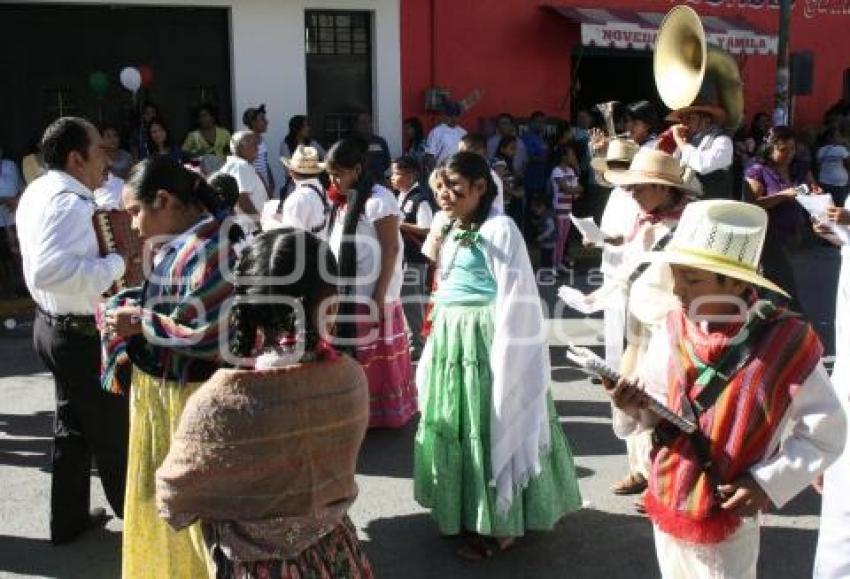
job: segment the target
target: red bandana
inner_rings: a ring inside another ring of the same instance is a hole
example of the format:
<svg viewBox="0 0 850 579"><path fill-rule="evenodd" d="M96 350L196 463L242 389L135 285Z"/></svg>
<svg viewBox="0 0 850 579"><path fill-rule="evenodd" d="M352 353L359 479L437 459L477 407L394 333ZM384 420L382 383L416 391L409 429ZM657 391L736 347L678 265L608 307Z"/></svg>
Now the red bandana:
<svg viewBox="0 0 850 579"><path fill-rule="evenodd" d="M339 189L335 184L331 183L327 190L328 199L336 206L344 206L347 201L347 197L341 193Z"/></svg>

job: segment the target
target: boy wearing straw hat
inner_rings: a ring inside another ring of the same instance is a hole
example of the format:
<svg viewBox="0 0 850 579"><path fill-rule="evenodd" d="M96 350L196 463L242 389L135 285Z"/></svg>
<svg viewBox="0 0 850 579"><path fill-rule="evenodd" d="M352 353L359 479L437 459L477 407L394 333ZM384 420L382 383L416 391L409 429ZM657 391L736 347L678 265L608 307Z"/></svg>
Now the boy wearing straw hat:
<svg viewBox="0 0 850 579"><path fill-rule="evenodd" d="M759 515L766 508L785 505L838 457L844 443L846 418L822 363L822 346L812 327L794 315L757 300L754 286L783 291L756 272L768 222L764 209L735 201L715 200L688 204L669 244L661 251L652 252L647 260L669 267L673 279L672 292L680 303L654 331L636 379L604 384L615 405L629 418L621 423L624 432L652 431L654 442L646 508L654 527L657 556L663 579L755 578L759 546ZM661 423L646 411L647 393L698 425L690 436Z"/></svg>
<svg viewBox="0 0 850 579"><path fill-rule="evenodd" d="M286 227L291 227L308 231L324 238L326 234L327 217L329 212L329 207L322 184L318 177L324 170L324 164L319 161L320 157L317 149L307 146L299 145L290 159L282 156L281 160L287 169L295 186L291 193L283 199L270 201L263 208L262 226L265 231Z"/></svg>

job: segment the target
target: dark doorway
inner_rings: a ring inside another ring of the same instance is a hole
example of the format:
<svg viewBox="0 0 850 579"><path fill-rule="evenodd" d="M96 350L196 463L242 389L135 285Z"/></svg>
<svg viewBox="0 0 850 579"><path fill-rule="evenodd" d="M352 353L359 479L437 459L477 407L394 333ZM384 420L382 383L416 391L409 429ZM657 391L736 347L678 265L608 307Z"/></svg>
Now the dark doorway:
<svg viewBox="0 0 850 579"><path fill-rule="evenodd" d="M659 110L666 110L661 104L655 86L653 73L652 52L647 51L604 49L596 49L589 47L579 47L572 60L574 82L573 119L576 111L583 109L591 109L597 104L614 100L626 104L640 100L648 100L658 106Z"/></svg>
<svg viewBox="0 0 850 579"><path fill-rule="evenodd" d="M367 11L329 11L307 10L306 15L305 49L306 58L308 115L316 129L316 136L323 145L328 146L337 140L350 134L357 114L361 112L372 112L372 13Z"/></svg>
<svg viewBox="0 0 850 579"><path fill-rule="evenodd" d="M4 30L0 37L0 78L7 80L0 89L0 137L13 157L20 159L36 135L40 135L46 125L61 114L81 115L95 121L116 124L127 133L133 126L137 103L149 98L158 105L169 127L171 139L180 144L191 123L190 109L204 101L217 107L221 124L228 126L232 118L229 25L229 11L224 8L138 7L96 5L0 4L0 21ZM153 82L148 90L140 90L135 105L130 93L120 85L119 74L123 67L148 65L153 70ZM100 98L89 86L89 75L99 71L106 75L108 86Z"/></svg>

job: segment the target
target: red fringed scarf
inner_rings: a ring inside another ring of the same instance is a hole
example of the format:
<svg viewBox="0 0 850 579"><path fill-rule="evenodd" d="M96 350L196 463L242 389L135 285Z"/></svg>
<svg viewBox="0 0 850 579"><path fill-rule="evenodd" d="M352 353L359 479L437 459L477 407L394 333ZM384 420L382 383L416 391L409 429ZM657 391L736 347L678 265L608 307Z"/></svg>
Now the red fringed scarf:
<svg viewBox="0 0 850 579"><path fill-rule="evenodd" d="M732 380L711 408L700 417L700 429L709 439L714 467L722 483L732 482L761 460L797 391L822 357L823 349L818 337L809 325L794 317L774 323L763 336L752 359ZM681 540L703 544L719 543L729 537L740 526L740 519L731 513L720 510L708 477L701 469L688 437L680 436L669 445L654 450L649 487L645 502L650 519L663 531ZM671 352L668 397L670 407L681 413L684 392L693 400L700 392L697 364L716 364L741 324L730 325L718 332L707 334L690 322L681 309L670 314L667 321ZM698 362L693 361L692 354L696 355Z"/></svg>

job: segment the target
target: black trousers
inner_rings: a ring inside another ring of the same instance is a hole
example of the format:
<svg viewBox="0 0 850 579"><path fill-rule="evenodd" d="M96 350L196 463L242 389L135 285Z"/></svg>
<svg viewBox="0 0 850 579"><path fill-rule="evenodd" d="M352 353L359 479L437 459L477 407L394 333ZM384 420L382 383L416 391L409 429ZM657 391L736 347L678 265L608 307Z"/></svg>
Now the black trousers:
<svg viewBox="0 0 850 579"><path fill-rule="evenodd" d="M34 329L34 342L36 351L53 375L55 383L56 405L52 459L51 511L50 524L51 539L55 541L69 540L84 530L89 524L91 466L93 458L107 499L116 516L122 517L126 479L128 438L129 434L129 398L104 391L100 386L100 349L99 338L61 329L43 314L37 313Z"/></svg>

